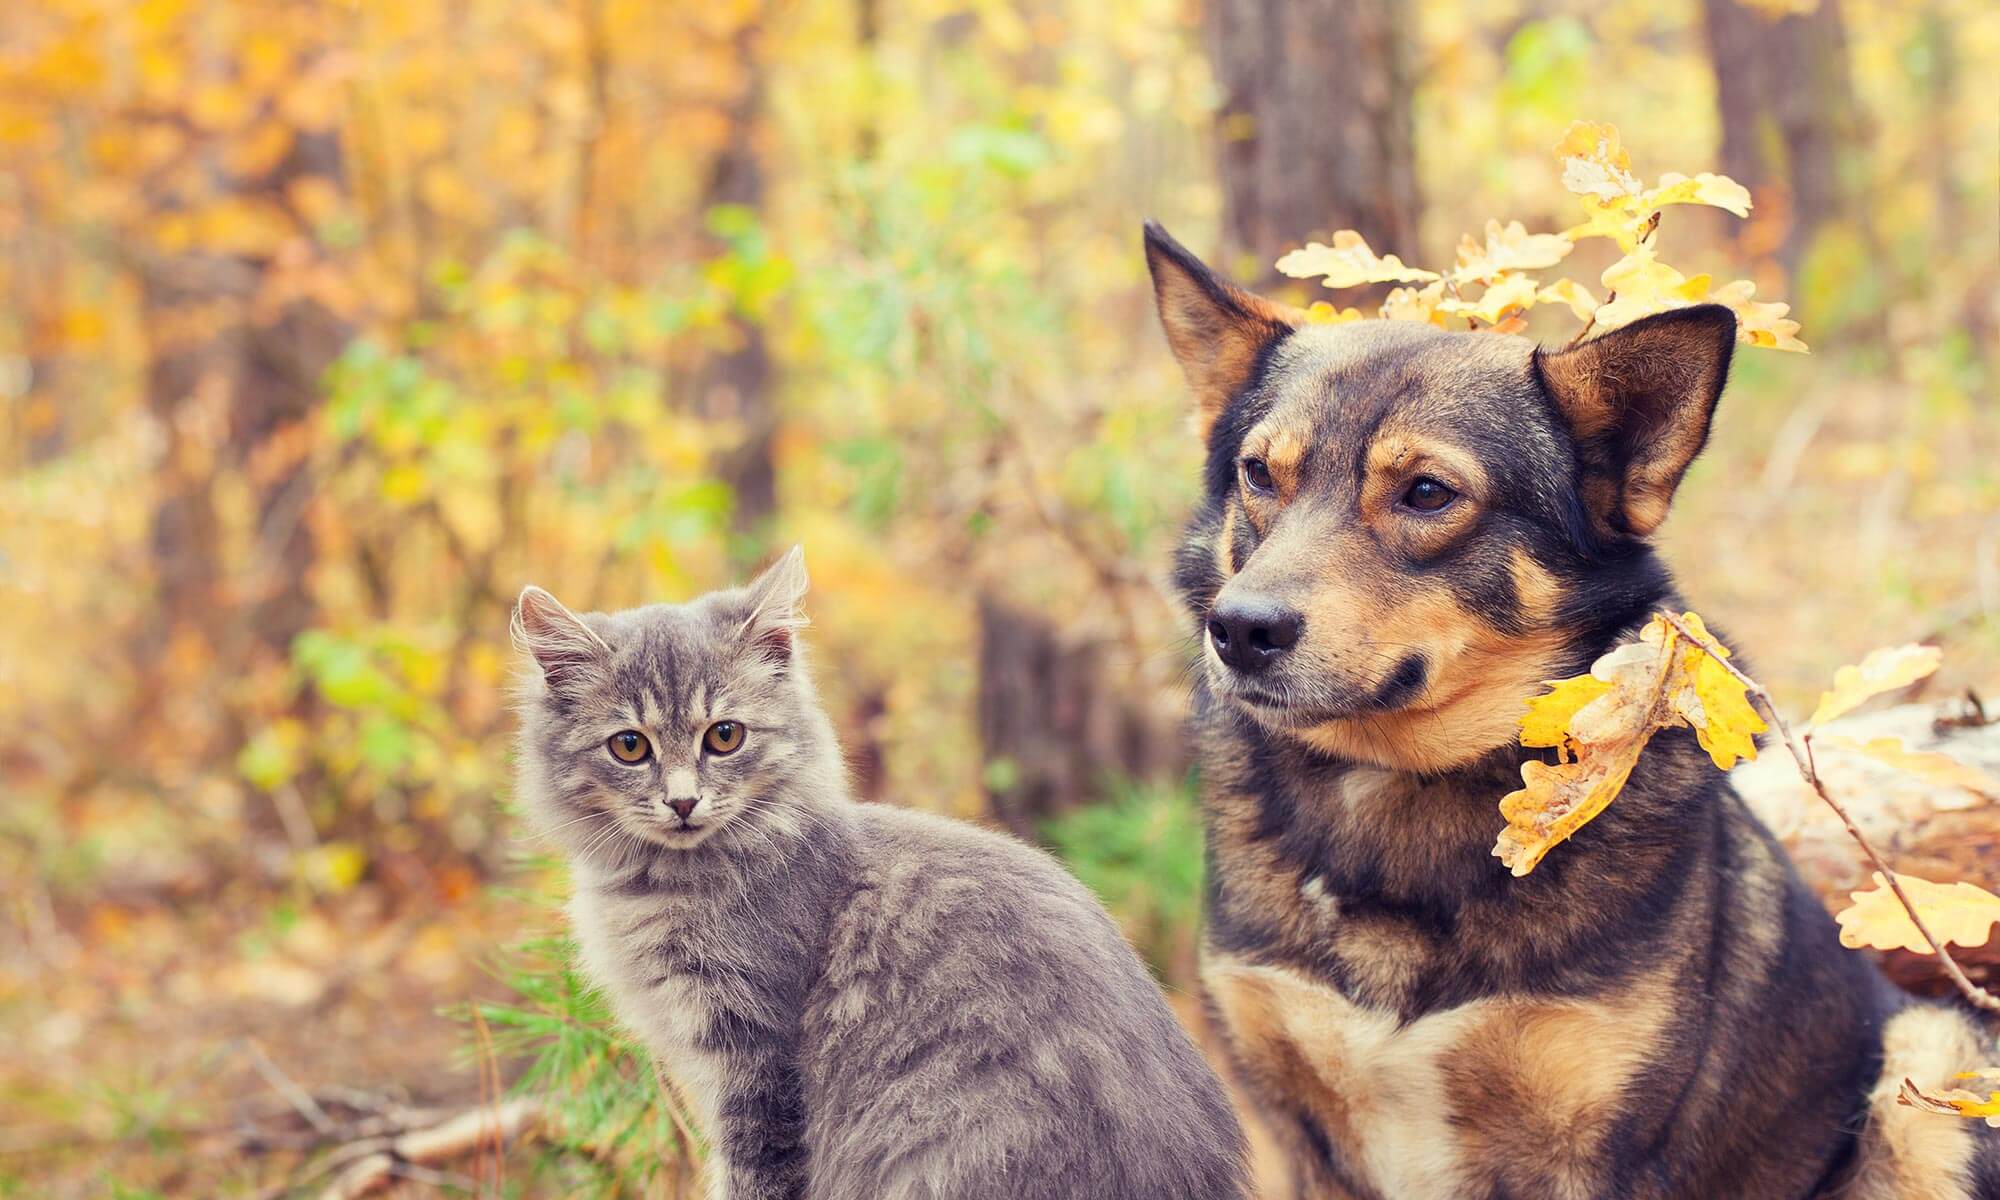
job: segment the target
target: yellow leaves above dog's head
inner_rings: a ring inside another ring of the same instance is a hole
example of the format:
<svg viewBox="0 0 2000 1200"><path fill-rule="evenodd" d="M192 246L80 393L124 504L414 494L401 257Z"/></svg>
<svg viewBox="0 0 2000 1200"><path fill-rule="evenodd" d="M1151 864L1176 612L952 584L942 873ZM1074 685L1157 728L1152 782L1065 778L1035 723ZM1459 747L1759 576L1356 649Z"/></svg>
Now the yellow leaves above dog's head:
<svg viewBox="0 0 2000 1200"><path fill-rule="evenodd" d="M1542 680L1571 672L1594 619L1664 579L1651 556L1614 549L1652 531L1702 441L1727 367L1734 321L1726 309L1693 307L1636 322L1574 348L1547 353L1511 334L1449 332L1420 321L1315 322L1228 284L1154 227L1146 242L1163 323L1194 392L1196 423L1208 450L1205 505L1181 554L1177 581L1200 626L1211 691L1265 725L1347 758L1425 771L1456 766L1512 741L1518 705ZM1325 247L1328 269L1395 270L1356 246ZM1494 232L1495 252L1528 253L1536 248L1503 229Z"/></svg>

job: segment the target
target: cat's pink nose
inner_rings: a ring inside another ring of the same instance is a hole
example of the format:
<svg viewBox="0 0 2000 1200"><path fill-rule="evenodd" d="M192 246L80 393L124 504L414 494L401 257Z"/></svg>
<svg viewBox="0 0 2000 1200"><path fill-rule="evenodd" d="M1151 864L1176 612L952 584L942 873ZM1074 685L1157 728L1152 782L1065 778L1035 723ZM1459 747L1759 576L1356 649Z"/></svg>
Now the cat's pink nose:
<svg viewBox="0 0 2000 1200"><path fill-rule="evenodd" d="M666 804L672 811L685 821L699 802L699 797L669 799Z"/></svg>

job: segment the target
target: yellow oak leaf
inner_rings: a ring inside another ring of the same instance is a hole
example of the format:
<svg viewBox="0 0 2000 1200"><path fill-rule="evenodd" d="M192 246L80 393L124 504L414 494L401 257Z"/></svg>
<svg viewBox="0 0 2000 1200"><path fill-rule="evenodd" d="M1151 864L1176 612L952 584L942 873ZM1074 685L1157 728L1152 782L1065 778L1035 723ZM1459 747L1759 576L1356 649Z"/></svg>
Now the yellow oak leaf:
<svg viewBox="0 0 2000 1200"><path fill-rule="evenodd" d="M1529 234L1521 222L1513 221L1503 226L1495 219L1486 223L1484 244L1476 241L1468 234L1462 238L1457 254L1457 265L1450 274L1455 284L1494 283L1508 272L1543 269L1556 265L1574 249L1574 243L1560 234Z"/></svg>
<svg viewBox="0 0 2000 1200"><path fill-rule="evenodd" d="M1522 765L1523 788L1505 795L1499 807L1509 823L1499 836L1494 852L1517 878L1530 873L1553 847L1561 843L1602 812L1623 788L1644 747L1643 739L1597 763L1582 761L1553 765L1531 760Z"/></svg>
<svg viewBox="0 0 2000 1200"><path fill-rule="evenodd" d="M1563 167L1563 186L1572 193L1609 200L1636 194L1641 190L1640 181L1632 174L1630 159L1623 148L1619 132L1614 125L1579 121L1572 124L1554 150Z"/></svg>
<svg viewBox="0 0 2000 1200"><path fill-rule="evenodd" d="M1632 639L1598 657L1589 674L1547 683L1548 691L1529 700L1521 722L1521 745L1559 750L1556 765L1530 759L1521 766L1522 788L1504 796L1499 807L1507 821L1492 851L1517 877L1531 872L1547 852L1602 812L1619 793L1653 734L1662 728L1689 727L1720 770L1756 755L1754 737L1767 727L1748 699L1748 687L1721 664L1730 652L1710 634L1698 614L1684 613L1678 618L1687 635L1658 614Z"/></svg>
<svg viewBox="0 0 2000 1200"><path fill-rule="evenodd" d="M1342 230L1334 233L1332 246L1313 241L1284 255L1275 264L1278 271L1292 278L1321 278L1325 287L1332 289L1348 288L1373 283L1392 282L1403 283L1436 280L1441 277L1437 273L1407 266L1395 255L1377 256L1358 233L1352 230Z"/></svg>
<svg viewBox="0 0 2000 1200"><path fill-rule="evenodd" d="M1364 315L1359 309L1352 307L1340 309L1325 301L1316 301L1306 308L1306 321L1315 324L1340 324L1364 319Z"/></svg>
<svg viewBox="0 0 2000 1200"><path fill-rule="evenodd" d="M1595 323L1599 329L1614 329L1648 315L1700 302L1708 297L1711 278L1705 274L1689 278L1674 268L1658 261L1656 249L1649 243L1640 243L1601 274L1600 283L1612 296L1595 311Z"/></svg>
<svg viewBox="0 0 2000 1200"><path fill-rule="evenodd" d="M1541 289L1537 297L1538 304L1559 303L1568 306L1576 317L1582 320L1589 320L1599 306L1598 302L1588 289L1574 280L1562 279Z"/></svg>
<svg viewBox="0 0 2000 1200"><path fill-rule="evenodd" d="M1739 217L1747 217L1752 206L1749 190L1729 177L1703 172L1691 178L1677 173L1669 173L1661 177L1657 186L1644 192L1639 198L1639 205L1649 214L1667 206L1682 204L1698 204L1724 209Z"/></svg>
<svg viewBox="0 0 2000 1200"><path fill-rule="evenodd" d="M1781 302L1757 302L1752 299L1755 286L1750 280L1740 280L1717 289L1709 299L1729 306L1738 316L1738 340L1750 345L1790 352L1806 353L1810 350L1796 335L1801 326L1798 321L1788 319L1789 305Z"/></svg>
<svg viewBox="0 0 2000 1200"><path fill-rule="evenodd" d="M1939 648L1911 643L1898 647L1882 648L1872 651L1857 665L1842 666L1836 673L1833 688L1823 693L1809 721L1810 725L1819 726L1855 709L1874 696L1902 688L1933 673L1942 661Z"/></svg>
<svg viewBox="0 0 2000 1200"><path fill-rule="evenodd" d="M1592 195L1581 195L1578 200L1586 215L1586 221L1563 231L1562 236L1572 242L1592 237L1605 237L1616 241L1622 250L1629 252L1637 246L1648 225L1650 214L1639 209L1624 198L1617 202L1605 202Z"/></svg>
<svg viewBox="0 0 2000 1200"><path fill-rule="evenodd" d="M1378 313L1383 319L1423 321L1442 326L1445 322L1445 315L1438 309L1444 293L1444 284L1440 281L1420 289L1407 287L1393 289L1385 298Z"/></svg>
<svg viewBox="0 0 2000 1200"><path fill-rule="evenodd" d="M1651 233L1661 210L1673 205L1699 204L1723 209L1746 218L1753 203L1749 190L1729 177L1704 172L1691 177L1676 172L1663 175L1654 187L1645 189L1631 168L1615 126L1578 122L1554 149L1563 166L1565 187L1577 195L1588 220L1560 235L1570 241L1591 237L1613 238L1628 253Z"/></svg>
<svg viewBox="0 0 2000 1200"><path fill-rule="evenodd" d="M1701 645L1686 647L1684 660L1685 686L1671 697L1677 712L1694 727L1699 744L1708 752L1718 769L1729 771L1739 759L1756 759L1755 736L1769 728L1749 700L1746 685L1717 660L1729 658L1729 651L1711 636L1697 614L1685 613L1682 618Z"/></svg>
<svg viewBox="0 0 2000 1200"><path fill-rule="evenodd" d="M1436 304L1437 311L1453 315L1471 317L1490 325L1497 325L1510 313L1533 306L1538 293L1534 279L1525 275L1506 273L1496 277L1477 300L1448 297L1440 299Z"/></svg>
<svg viewBox="0 0 2000 1200"><path fill-rule="evenodd" d="M1528 711L1521 719L1520 744L1531 747L1566 747L1569 738L1568 725L1577 712L1609 691L1613 684L1588 674L1546 683L1550 691L1527 701Z"/></svg>
<svg viewBox="0 0 2000 1200"><path fill-rule="evenodd" d="M1970 883L1940 884L1898 872L1897 881L1922 916L1930 933L1944 943L1970 947L1982 945L1989 939L1993 923L2000 920L2000 897ZM1842 944L1850 948L1902 949L1929 954L1932 950L1880 873L1875 872L1871 889L1851 893L1851 904L1836 915Z"/></svg>
<svg viewBox="0 0 2000 1200"><path fill-rule="evenodd" d="M1553 765L1532 759L1521 765L1523 787L1502 797L1500 809L1507 822L1492 851L1517 878L1531 872L1549 851L1597 816L1618 796L1665 709L1660 701L1662 677L1673 660L1675 634L1668 630L1664 637L1621 644L1595 661L1591 674L1553 683L1551 692L1530 701L1530 712L1523 722L1523 740L1534 736L1536 745L1559 746L1566 761ZM1665 625L1656 618L1645 633Z"/></svg>
<svg viewBox="0 0 2000 1200"><path fill-rule="evenodd" d="M1814 748L1832 748L1865 755L1885 765L1943 786L1960 789L1991 798L2000 798L2000 782L1978 768L1942 753L1908 750L1900 737L1884 736L1864 742L1842 737L1821 737L1814 740Z"/></svg>

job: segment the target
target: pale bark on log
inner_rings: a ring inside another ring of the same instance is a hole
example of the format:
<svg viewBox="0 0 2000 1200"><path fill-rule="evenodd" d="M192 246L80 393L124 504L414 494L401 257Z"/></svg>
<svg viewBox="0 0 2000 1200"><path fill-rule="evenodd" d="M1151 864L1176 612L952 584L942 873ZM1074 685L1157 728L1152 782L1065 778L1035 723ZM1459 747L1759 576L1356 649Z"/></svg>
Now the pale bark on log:
<svg viewBox="0 0 2000 1200"><path fill-rule="evenodd" d="M1841 719L1814 733L1814 757L1823 780L1865 837L1881 851L1897 872L1941 882L1961 880L2000 892L2000 796L1937 784L1836 745L1836 739L1864 743L1880 738L1899 738L1907 750L1936 752L1981 771L2000 788L2000 724L1941 725L1938 717L1957 711L1959 705L1908 704ZM1758 759L1738 767L1730 776L1735 790L1784 845L1810 888L1835 912L1847 906L1851 892L1872 886L1869 866L1834 813L1816 797L1786 753L1768 746ZM1926 995L1942 996L1954 990L1936 956L1899 950L1882 955L1882 967L1900 987ZM1951 952L1972 982L1990 990L2000 983L2000 937L1981 947L1951 946Z"/></svg>

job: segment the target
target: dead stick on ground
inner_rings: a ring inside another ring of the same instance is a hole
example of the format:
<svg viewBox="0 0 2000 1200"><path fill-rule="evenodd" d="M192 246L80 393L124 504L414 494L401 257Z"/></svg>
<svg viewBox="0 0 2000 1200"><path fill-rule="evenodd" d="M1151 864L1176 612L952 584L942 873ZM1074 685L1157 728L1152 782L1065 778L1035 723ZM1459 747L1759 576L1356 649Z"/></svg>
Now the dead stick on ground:
<svg viewBox="0 0 2000 1200"><path fill-rule="evenodd" d="M1920 913L1898 883L1897 875L1861 832L1842 805L1832 797L1820 777L1810 750L1810 732L1805 737L1803 747L1763 686L1709 648L1705 641L1674 615L1661 610L1660 617L1746 687L1778 731L1805 782L1837 816L1910 917L1917 930L1941 962L1948 976L1971 1003L1989 1011L2000 1012L2000 998L1971 981L1945 948L1945 944L1931 934Z"/></svg>
<svg viewBox="0 0 2000 1200"><path fill-rule="evenodd" d="M315 1131L322 1135L332 1135L336 1128L333 1121L317 1101L279 1068L255 1040L246 1039L244 1043L256 1070L272 1088L287 1100Z"/></svg>
<svg viewBox="0 0 2000 1200"><path fill-rule="evenodd" d="M371 1154L350 1165L321 1195L321 1200L354 1200L383 1186L408 1166L433 1166L478 1150L496 1135L501 1142L510 1141L541 1120L545 1112L538 1099L519 1098L494 1106L481 1106L455 1115L430 1128L410 1132L396 1138L386 1151Z"/></svg>

